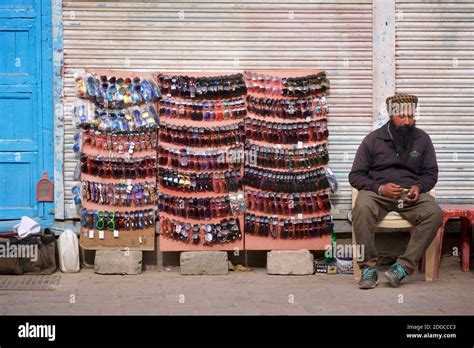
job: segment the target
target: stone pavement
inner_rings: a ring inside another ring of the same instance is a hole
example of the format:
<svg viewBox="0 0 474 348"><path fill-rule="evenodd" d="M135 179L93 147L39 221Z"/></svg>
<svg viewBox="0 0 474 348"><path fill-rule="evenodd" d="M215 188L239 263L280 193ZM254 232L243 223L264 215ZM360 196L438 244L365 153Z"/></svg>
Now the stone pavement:
<svg viewBox="0 0 474 348"><path fill-rule="evenodd" d="M190 315L194 314L209 315L334 315L376 315L402 314L411 315L437 315L474 314L474 272L460 272L459 258L449 257L443 259L441 279L433 283L424 283L423 274L419 273L405 280L400 288L390 288L381 274L380 285L374 290L359 291L351 275L270 276L262 268L240 273L232 272L223 276L181 276L177 267L164 272L148 271L136 276L104 275L95 274L92 269L83 269L78 274L61 274L60 286L54 291L0 291L0 315Z"/></svg>

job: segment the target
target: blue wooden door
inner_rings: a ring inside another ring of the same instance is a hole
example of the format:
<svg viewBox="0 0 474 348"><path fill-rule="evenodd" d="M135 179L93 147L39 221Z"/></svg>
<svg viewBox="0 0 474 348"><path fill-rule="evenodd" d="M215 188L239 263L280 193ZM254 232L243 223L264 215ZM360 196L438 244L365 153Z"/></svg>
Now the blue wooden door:
<svg viewBox="0 0 474 348"><path fill-rule="evenodd" d="M37 203L36 198L36 183L41 177L42 172L46 170L51 181L53 174L52 164L53 148L52 130L53 116L52 100L51 41L51 1L31 0L0 0L0 232L9 230L24 215L37 219L44 226L51 224L54 219L52 203Z"/></svg>

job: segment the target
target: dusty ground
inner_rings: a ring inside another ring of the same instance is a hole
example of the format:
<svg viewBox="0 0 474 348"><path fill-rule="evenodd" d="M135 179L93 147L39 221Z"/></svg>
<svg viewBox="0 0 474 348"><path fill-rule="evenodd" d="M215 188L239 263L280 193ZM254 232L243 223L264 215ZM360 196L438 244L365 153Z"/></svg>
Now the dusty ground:
<svg viewBox="0 0 474 348"><path fill-rule="evenodd" d="M423 275L419 273L405 280L400 288L391 288L380 273L380 284L375 290L365 291L359 290L351 275L273 276L267 275L265 269L255 269L251 272L231 273L226 276L181 276L177 267L163 272L149 271L137 276L111 276L97 275L90 269L83 269L78 274L62 274L59 286L56 291L0 290L0 315L34 315L103 315L107 314L128 315L188 315L192 314L261 315L288 315L379 314L435 315L474 314L474 271L463 273L460 269L459 258L449 257L443 259L441 278L433 283L425 283Z"/></svg>

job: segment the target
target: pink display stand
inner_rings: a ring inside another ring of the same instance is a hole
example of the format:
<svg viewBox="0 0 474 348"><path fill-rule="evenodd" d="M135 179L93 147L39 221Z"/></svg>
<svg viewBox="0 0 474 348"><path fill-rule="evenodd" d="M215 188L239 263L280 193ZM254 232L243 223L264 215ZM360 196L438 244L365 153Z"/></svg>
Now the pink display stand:
<svg viewBox="0 0 474 348"><path fill-rule="evenodd" d="M226 243L220 243L204 244L202 235L200 236L201 241L199 244L195 244L190 241L183 241L166 238L163 233L160 233L159 240L159 249L164 252L183 251L236 250L244 250L244 218L243 214L225 216L226 219L233 218L238 218L240 223L240 229L242 233L242 239ZM218 121L195 121L187 119L173 118L160 115L161 122L170 125L194 127L214 127L231 125L244 122L244 118ZM168 188L160 186L160 192L171 196L177 196L193 198L200 198L223 197L229 193L199 192L187 192ZM199 220L184 218L180 216L176 216L163 212L159 212L160 220L167 218L191 224L206 224L217 223L225 218L218 218L207 220ZM199 77L223 75L229 75L234 74L231 72L214 71L210 72L168 72L162 73L169 76L178 75L185 75L195 77ZM160 140L159 143L160 147L171 149L181 149L186 148L192 151L201 150L209 150L209 148L183 146L178 144L167 143ZM244 144L240 143L227 146L213 147L212 150L223 150L232 147L239 146L243 149ZM194 170L179 169L180 172L199 172ZM203 98L193 98L188 100L198 101L207 99ZM159 104L155 107L159 111ZM241 168L242 176L243 178L243 171ZM173 169L171 167L166 168Z"/></svg>
<svg viewBox="0 0 474 348"><path fill-rule="evenodd" d="M89 233L90 229L81 226L81 233L80 244L82 248L89 250L122 249L150 251L154 250L155 226L155 222L150 228L131 230L119 230L119 238L114 237L114 231L104 230L104 238L99 238L99 231L94 228L94 238L89 238ZM121 158L156 157L156 150L135 151L131 154L114 152L94 147L89 144L82 143L82 153L89 156L96 156ZM83 207L89 210L121 212L132 212L140 210L155 210L155 205L137 206L133 205L125 207L99 204L82 199ZM156 183L156 177L151 177L129 180L125 178L124 179L104 178L81 173L81 180L105 184L110 184L129 183L133 184L146 181ZM132 78L137 76L143 78L156 82L152 75L141 72L105 70L88 70L85 72L94 74L98 77L104 75L108 77L113 77Z"/></svg>
<svg viewBox="0 0 474 348"><path fill-rule="evenodd" d="M301 239L285 239L253 235L245 233L245 250L298 250L302 249L315 250L323 250L329 245L331 245L331 235L327 234L317 237ZM251 74L259 74L282 77L296 77L305 76L318 73L318 71L306 70L252 70ZM264 121L271 122L285 123L315 121L328 118L325 116L296 119L284 119L273 117L262 117L251 112L248 112L247 117ZM329 214L329 211L312 214L296 214L292 216L279 214L264 213L247 209L247 213L252 213L258 216L262 216L284 218L292 218L296 219L301 218L318 217ZM294 148L295 144L280 144L268 143L251 139L248 139L251 144L262 146L285 148ZM279 94L269 94L251 91L248 91L248 95L254 96L259 98L288 99L292 97L283 97ZM308 147L328 142L327 140L316 142L306 142L298 145L298 147ZM274 171L288 172L288 170L275 168L265 168ZM295 169L293 172L303 172L308 171L308 169ZM262 191L252 187L248 188L254 191ZM282 84L276 84L280 89L283 88ZM310 168L312 170L322 166ZM263 168L253 165L253 167ZM249 80L246 80L248 86Z"/></svg>

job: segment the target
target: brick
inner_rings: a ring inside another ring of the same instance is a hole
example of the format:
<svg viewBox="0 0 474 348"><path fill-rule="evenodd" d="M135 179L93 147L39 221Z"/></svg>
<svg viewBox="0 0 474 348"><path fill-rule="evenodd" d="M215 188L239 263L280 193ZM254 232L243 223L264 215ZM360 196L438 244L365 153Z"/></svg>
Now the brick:
<svg viewBox="0 0 474 348"><path fill-rule="evenodd" d="M271 251L267 253L267 273L277 275L309 275L314 273L314 257L309 250L278 250L276 251Z"/></svg>
<svg viewBox="0 0 474 348"><path fill-rule="evenodd" d="M95 273L102 274L125 274L134 275L142 273L142 251L107 250L98 250L95 257L94 268Z"/></svg>
<svg viewBox="0 0 474 348"><path fill-rule="evenodd" d="M213 251L202 251L200 252L182 252L180 257L181 275L228 275L228 259L227 252Z"/></svg>

